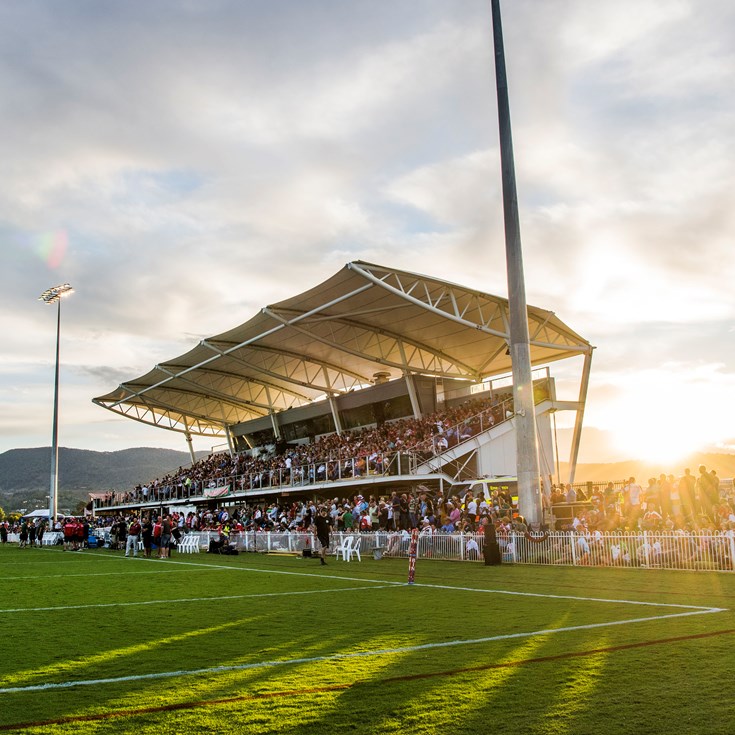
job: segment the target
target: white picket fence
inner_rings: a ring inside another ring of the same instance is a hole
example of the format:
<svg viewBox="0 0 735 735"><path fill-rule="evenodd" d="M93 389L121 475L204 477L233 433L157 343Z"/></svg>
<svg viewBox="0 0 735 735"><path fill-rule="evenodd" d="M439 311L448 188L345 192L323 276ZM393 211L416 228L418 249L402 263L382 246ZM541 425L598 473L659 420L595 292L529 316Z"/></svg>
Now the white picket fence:
<svg viewBox="0 0 735 735"><path fill-rule="evenodd" d="M650 568L735 571L735 532L689 534L642 532L580 534L565 532L555 532L540 536L514 532L497 536L504 563L574 566L620 566ZM483 561L483 535L449 534L419 535L418 558L460 561ZM314 549L315 537L304 533L242 532L231 535L230 541L240 552L302 553L304 549ZM392 557L408 557L410 537L399 533L362 533L362 554ZM345 535L359 535L336 532L331 536L330 553L340 546ZM206 550L213 535L207 532L198 532L200 549Z"/></svg>
<svg viewBox="0 0 735 735"><path fill-rule="evenodd" d="M555 532L539 536L514 532L497 536L504 563L573 566L607 566L674 569L735 571L735 534L732 530L722 533L663 533L647 531L582 534L571 532ZM426 559L481 562L483 558L484 537L480 535L454 534L419 535L418 559ZM309 533L251 532L232 533L230 543L240 552L302 554L305 549L315 549L316 538ZM379 532L374 533L348 534L337 532L331 535L330 553L334 554L346 535L361 537L361 554L378 557L408 557L410 537L404 534ZM180 553L208 551L211 540L219 538L213 530L186 534L180 543ZM17 544L17 534L10 534L8 541Z"/></svg>

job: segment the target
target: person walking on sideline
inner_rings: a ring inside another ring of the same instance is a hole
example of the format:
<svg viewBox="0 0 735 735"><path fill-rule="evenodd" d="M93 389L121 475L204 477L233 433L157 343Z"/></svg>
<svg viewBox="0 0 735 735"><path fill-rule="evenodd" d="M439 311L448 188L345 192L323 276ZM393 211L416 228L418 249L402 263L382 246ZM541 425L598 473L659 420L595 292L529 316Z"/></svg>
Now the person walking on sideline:
<svg viewBox="0 0 735 735"><path fill-rule="evenodd" d="M161 532L159 552L159 558L169 558L169 545L171 542L171 535L172 529L171 520L169 515L165 515L161 523Z"/></svg>
<svg viewBox="0 0 735 735"><path fill-rule="evenodd" d="M128 530L128 532L125 550L125 557L129 557L132 549L132 556L136 557L137 555L139 537L141 532L141 525L137 517L133 517L132 521Z"/></svg>
<svg viewBox="0 0 735 735"><path fill-rule="evenodd" d="M320 561L321 565L326 565L325 557L329 544L330 529L332 525L332 520L327 511L326 507L322 505L314 521L318 541L321 545L320 556Z"/></svg>

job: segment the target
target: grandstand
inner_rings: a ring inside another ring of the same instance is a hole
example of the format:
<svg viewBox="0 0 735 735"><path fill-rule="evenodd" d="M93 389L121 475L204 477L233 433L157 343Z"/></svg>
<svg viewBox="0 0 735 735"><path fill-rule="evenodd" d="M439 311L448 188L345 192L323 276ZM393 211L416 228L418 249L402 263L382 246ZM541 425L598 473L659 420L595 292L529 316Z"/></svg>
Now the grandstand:
<svg viewBox="0 0 735 735"><path fill-rule="evenodd" d="M178 492L175 501L241 500L288 493L335 495L334 483L350 488L370 484L377 493L420 485L436 489L472 477L515 474L515 443L512 394L508 300L431 277L358 261L352 262L319 285L282 302L267 306L244 324L203 340L187 353L156 366L146 374L121 384L116 390L94 399L95 404L132 419L184 434L194 463L191 435L205 436L228 447L229 454L256 457L268 446L271 456L281 456L285 448L308 445L329 436L348 437L382 426L411 421L437 426L422 442L390 447L371 447L382 459L364 472L354 471L361 455L335 457L311 455L302 466L285 468L269 462L265 470L222 479L222 485ZM554 473L553 415L558 410L573 410L576 414L570 461L572 481L577 458L593 347L550 311L528 305L528 315L541 471L545 479ZM559 402L549 364L576 356L584 357L578 400ZM463 426L444 426L442 416L461 411Z"/></svg>

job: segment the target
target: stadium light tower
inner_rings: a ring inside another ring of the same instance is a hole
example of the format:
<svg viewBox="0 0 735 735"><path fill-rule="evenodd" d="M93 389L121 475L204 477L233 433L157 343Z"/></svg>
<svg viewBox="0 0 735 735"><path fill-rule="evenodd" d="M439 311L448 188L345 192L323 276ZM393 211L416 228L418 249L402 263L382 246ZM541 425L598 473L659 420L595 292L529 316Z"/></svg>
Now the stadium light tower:
<svg viewBox="0 0 735 735"><path fill-rule="evenodd" d="M57 303L57 325L55 367L55 379L51 461L49 509L51 530L53 530L57 515L58 507L58 407L59 385L59 356L60 334L60 309L61 299L75 292L69 283L65 283L48 289L39 296L38 300L50 305Z"/></svg>
<svg viewBox="0 0 735 735"><path fill-rule="evenodd" d="M500 8L500 0L491 0L494 41L503 197L510 326L510 347L512 365L517 459L518 492L520 511L530 525L539 526L543 521L543 515L539 477L538 445L536 431L529 335L515 172L511 129L509 99Z"/></svg>

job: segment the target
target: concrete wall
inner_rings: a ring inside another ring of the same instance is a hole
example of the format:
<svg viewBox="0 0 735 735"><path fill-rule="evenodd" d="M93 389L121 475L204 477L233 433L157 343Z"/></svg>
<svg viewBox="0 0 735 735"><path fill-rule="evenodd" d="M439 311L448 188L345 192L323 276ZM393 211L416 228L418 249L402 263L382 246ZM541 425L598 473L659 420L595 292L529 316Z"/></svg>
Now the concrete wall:
<svg viewBox="0 0 735 735"><path fill-rule="evenodd" d="M509 421L495 429L496 433L492 441L479 449L477 458L479 476L516 476L516 439L513 421ZM540 471L542 476L554 475L554 455L553 432L549 412L537 416L537 424L539 447L539 457Z"/></svg>

